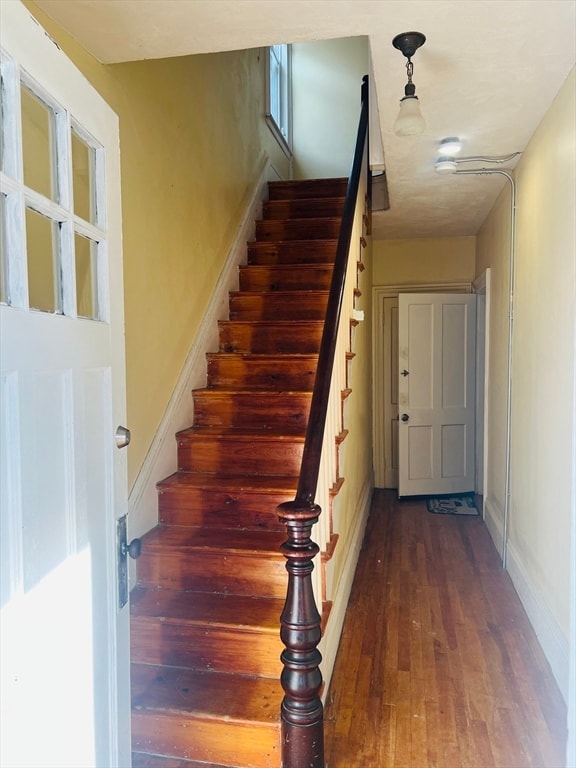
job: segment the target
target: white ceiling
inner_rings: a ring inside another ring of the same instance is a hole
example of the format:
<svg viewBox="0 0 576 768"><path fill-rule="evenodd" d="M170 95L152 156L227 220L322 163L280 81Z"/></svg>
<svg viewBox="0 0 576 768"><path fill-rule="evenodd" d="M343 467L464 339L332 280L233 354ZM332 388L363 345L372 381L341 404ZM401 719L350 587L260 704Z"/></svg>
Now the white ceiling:
<svg viewBox="0 0 576 768"><path fill-rule="evenodd" d="M383 238L430 237L476 234L505 181L501 176L439 176L433 169L439 139L457 134L464 142L463 155L500 155L524 149L576 60L576 0L73 0L36 0L37 4L101 61L107 63L257 47L276 43L368 35L370 39L390 197L391 209L375 216L374 235ZM428 41L414 56L414 80L428 128L421 137L397 138L392 131L405 81L405 59L390 43L395 34L415 29L424 33Z"/></svg>

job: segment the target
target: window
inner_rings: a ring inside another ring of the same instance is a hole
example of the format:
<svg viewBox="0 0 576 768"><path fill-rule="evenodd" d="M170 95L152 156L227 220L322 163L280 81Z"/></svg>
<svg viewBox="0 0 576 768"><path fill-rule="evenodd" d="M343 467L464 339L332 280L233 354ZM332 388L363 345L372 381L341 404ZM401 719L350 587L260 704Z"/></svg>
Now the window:
<svg viewBox="0 0 576 768"><path fill-rule="evenodd" d="M105 298L106 240L104 213L104 150L81 126L69 112L57 102L9 56L2 51L2 68L0 80L0 109L3 128L0 141L0 304L48 313L104 321L107 315Z"/></svg>
<svg viewBox="0 0 576 768"><path fill-rule="evenodd" d="M291 50L289 45L283 44L268 47L267 66L267 101L266 118L270 128L286 153L291 155Z"/></svg>

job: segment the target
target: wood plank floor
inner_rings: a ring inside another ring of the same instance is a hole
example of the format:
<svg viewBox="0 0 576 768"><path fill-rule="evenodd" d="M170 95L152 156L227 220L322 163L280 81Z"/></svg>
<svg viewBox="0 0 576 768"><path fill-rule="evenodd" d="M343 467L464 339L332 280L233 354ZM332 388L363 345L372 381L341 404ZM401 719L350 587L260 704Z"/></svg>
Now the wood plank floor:
<svg viewBox="0 0 576 768"><path fill-rule="evenodd" d="M559 691L508 575L503 570L482 518L429 514L423 501L397 501L394 492L376 491L355 579L326 708L325 737L328 768L560 768L565 765L566 711Z"/></svg>

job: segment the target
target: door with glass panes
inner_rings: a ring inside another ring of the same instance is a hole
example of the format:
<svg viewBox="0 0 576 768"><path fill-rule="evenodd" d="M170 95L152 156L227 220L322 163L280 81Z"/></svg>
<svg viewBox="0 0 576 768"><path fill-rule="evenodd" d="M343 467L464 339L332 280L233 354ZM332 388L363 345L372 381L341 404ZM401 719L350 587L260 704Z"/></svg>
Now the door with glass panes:
<svg viewBox="0 0 576 768"><path fill-rule="evenodd" d="M118 605L116 575L116 519L126 512L126 455L113 442L117 426L125 423L125 392L118 121L113 112L20 3L10 2L2 4L1 157L0 358L1 618L2 717L1 764L13 766L125 766L130 765L128 611Z"/></svg>

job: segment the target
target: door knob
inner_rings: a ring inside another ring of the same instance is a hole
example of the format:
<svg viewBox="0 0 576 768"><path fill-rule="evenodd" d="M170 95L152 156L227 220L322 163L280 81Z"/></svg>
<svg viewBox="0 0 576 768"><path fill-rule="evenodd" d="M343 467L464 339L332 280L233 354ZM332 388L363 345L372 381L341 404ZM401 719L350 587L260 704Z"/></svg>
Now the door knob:
<svg viewBox="0 0 576 768"><path fill-rule="evenodd" d="M116 447L120 449L125 447L129 445L131 438L131 434L129 429L123 426L118 426L115 435L115 439Z"/></svg>
<svg viewBox="0 0 576 768"><path fill-rule="evenodd" d="M401 417L401 419L403 422L407 422L409 420L409 416L407 413L403 413Z"/></svg>
<svg viewBox="0 0 576 768"><path fill-rule="evenodd" d="M142 546L141 539L135 538L128 545L125 541L121 543L121 552L123 556L129 555L132 559L136 559L141 556Z"/></svg>
<svg viewBox="0 0 576 768"><path fill-rule="evenodd" d="M404 368L401 372L401 374L404 378L405 377L409 375L409 371L405 369Z"/></svg>

